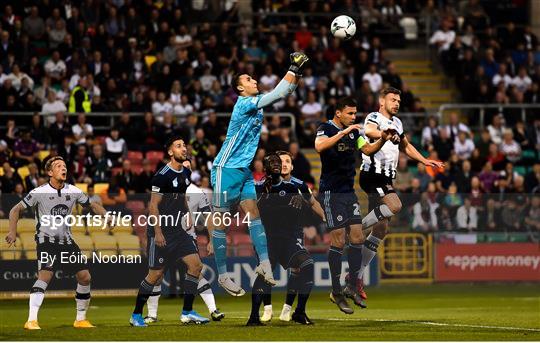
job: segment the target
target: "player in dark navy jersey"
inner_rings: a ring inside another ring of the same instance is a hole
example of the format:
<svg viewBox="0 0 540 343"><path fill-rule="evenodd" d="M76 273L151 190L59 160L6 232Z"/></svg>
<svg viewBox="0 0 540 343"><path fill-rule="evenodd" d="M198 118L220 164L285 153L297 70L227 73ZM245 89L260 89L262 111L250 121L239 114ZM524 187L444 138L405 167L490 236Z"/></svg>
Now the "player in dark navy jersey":
<svg viewBox="0 0 540 343"><path fill-rule="evenodd" d="M292 176L291 174L293 170L292 155L286 151L276 151L276 154L280 157L282 166L281 172L281 176L284 182L289 182L296 186L305 197L310 208L308 211L312 211L319 216L322 221L326 221L324 211L319 203L312 194L307 184L301 180ZM287 285L287 293L285 302L279 318L282 321L290 321L292 313L291 312L293 304L297 294L296 280L298 279L298 272L300 271L291 267ZM273 316L273 311L271 298L271 294L269 293L264 295L263 299L264 305L264 310L261 319L262 322L267 322L271 320ZM299 234L296 238L303 243L304 233L303 234L302 222L300 222L299 228L295 231ZM301 217L301 221L303 220L306 213L305 206L303 206L302 211L296 214Z"/></svg>
<svg viewBox="0 0 540 343"><path fill-rule="evenodd" d="M298 305L295 312L292 316L293 320L302 324L308 325L312 323L305 313L305 308L313 283L313 260L303 245L303 235L300 212L303 204L311 202L311 192L302 193L297 183L284 180L281 176L281 158L275 152L265 157L264 161L266 176L264 180L256 184L259 211L266 231L270 263L273 269L279 264L286 269L296 269L298 274L295 287L299 296ZM270 294L272 288L265 282L263 277L259 275L253 284L252 295L252 310L247 325L262 325L259 316L259 309L265 294Z"/></svg>
<svg viewBox="0 0 540 343"><path fill-rule="evenodd" d="M315 143L315 148L320 155L322 167L319 190L320 200L326 213L326 217L331 239L331 244L328 254L329 265L332 283L331 301L337 304L340 310L347 314L351 314L355 311L348 305L345 297L349 297L359 306L365 306L355 288L355 279L342 290L340 283L342 253L345 242L346 228L349 228L349 247L348 254L349 272L354 275L359 270L361 263L361 249L365 239L362 230L362 220L358 200L354 191L355 164L358 149L367 156L377 152L390 137L389 131L383 131L381 138L370 144L360 134L358 124L354 124L356 117L356 101L350 97L346 97L339 100L337 104L334 118L319 126Z"/></svg>
<svg viewBox="0 0 540 343"><path fill-rule="evenodd" d="M149 271L146 277L141 283L137 297L136 305L129 323L134 326L147 326L142 315L142 310L152 292L154 287L162 278L165 266L183 261L187 267L187 271L184 282L184 304L181 317L181 323L209 323L208 319L201 316L191 308L196 294L203 262L199 258L197 246L192 238L181 226L181 217L189 212L186 200L186 190L190 183L191 171L183 165L187 157L187 149L182 137L172 137L165 145L170 161L157 172L152 180L152 191L149 206L149 215L148 220L153 227L149 225L150 237L148 244Z"/></svg>

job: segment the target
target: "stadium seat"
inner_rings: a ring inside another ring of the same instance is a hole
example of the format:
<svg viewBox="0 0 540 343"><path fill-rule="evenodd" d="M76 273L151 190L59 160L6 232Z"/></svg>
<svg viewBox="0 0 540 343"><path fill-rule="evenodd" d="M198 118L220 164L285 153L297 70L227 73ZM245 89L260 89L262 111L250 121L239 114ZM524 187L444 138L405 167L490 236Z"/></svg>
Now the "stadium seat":
<svg viewBox="0 0 540 343"><path fill-rule="evenodd" d="M23 218L18 221L17 228L17 232L35 232L36 228L36 223L35 219Z"/></svg>
<svg viewBox="0 0 540 343"><path fill-rule="evenodd" d="M91 237L94 243L95 250L100 252L104 255L116 255L118 250L117 240L114 236L108 235L93 235Z"/></svg>
<svg viewBox="0 0 540 343"><path fill-rule="evenodd" d="M9 247L7 243L6 243L4 239L0 239L0 258L3 260L16 260L21 259L22 255L22 243L20 242L16 242L14 246Z"/></svg>
<svg viewBox="0 0 540 343"><path fill-rule="evenodd" d="M30 173L29 168L26 166L22 166L17 169L17 172L21 179L22 180L24 180Z"/></svg>
<svg viewBox="0 0 540 343"><path fill-rule="evenodd" d="M77 233L74 233L73 236L74 240L77 244L82 252L88 257L90 257L92 252L94 249L94 244L92 238L89 236Z"/></svg>
<svg viewBox="0 0 540 343"><path fill-rule="evenodd" d="M148 151L146 154L146 159L152 164L157 164L161 161L162 161L164 157L164 153L161 151Z"/></svg>
<svg viewBox="0 0 540 343"><path fill-rule="evenodd" d="M71 228L71 232L73 233L77 232L78 233L86 234L87 231L86 226L84 223L80 223L77 221ZM82 224L83 225L78 225L78 224Z"/></svg>
<svg viewBox="0 0 540 343"><path fill-rule="evenodd" d="M80 189L85 193L89 192L88 191L88 184L84 183L75 183L75 186Z"/></svg>
<svg viewBox="0 0 540 343"><path fill-rule="evenodd" d="M497 243L506 242L508 241L508 237L506 233L489 233L487 234L486 235L486 242L489 243Z"/></svg>
<svg viewBox="0 0 540 343"><path fill-rule="evenodd" d="M4 175L4 171L3 167L0 167L0 176L3 176Z"/></svg>
<svg viewBox="0 0 540 343"><path fill-rule="evenodd" d="M249 234L239 233L235 233L237 234L233 234L231 239L232 241L232 245L234 246L235 256L251 256L254 254L254 250L252 246L251 238L250 238Z"/></svg>
<svg viewBox="0 0 540 343"><path fill-rule="evenodd" d="M142 173L143 169L143 168L142 164L132 164L131 167L131 171L136 174L138 174Z"/></svg>
<svg viewBox="0 0 540 343"><path fill-rule="evenodd" d="M122 172L122 168L120 167L114 167L116 168L112 168L112 176L115 176L121 173Z"/></svg>
<svg viewBox="0 0 540 343"><path fill-rule="evenodd" d="M133 226L131 225L116 225L112 231L113 234L121 232L131 234L133 231Z"/></svg>
<svg viewBox="0 0 540 343"><path fill-rule="evenodd" d="M9 220L7 219L0 219L0 233L7 233L9 230Z"/></svg>
<svg viewBox="0 0 540 343"><path fill-rule="evenodd" d="M141 243L138 237L133 235L115 235L116 241L117 239L118 249L120 250L120 254L124 255L129 254L134 254L135 251L138 255L140 255L141 245Z"/></svg>
<svg viewBox="0 0 540 343"><path fill-rule="evenodd" d="M139 151L128 151L127 159L133 164L141 164L144 158L143 153Z"/></svg>
<svg viewBox="0 0 540 343"><path fill-rule="evenodd" d="M98 183L94 184L94 190L95 194L99 194L103 193L107 191L109 187L109 184L107 183Z"/></svg>
<svg viewBox="0 0 540 343"><path fill-rule="evenodd" d="M509 232L508 237L509 242L516 242L521 243L528 242L529 240L529 234L525 233L510 233Z"/></svg>
<svg viewBox="0 0 540 343"><path fill-rule="evenodd" d="M39 157L40 161L42 161L47 157L51 154L50 153L49 150L41 150L38 155L38 159Z"/></svg>

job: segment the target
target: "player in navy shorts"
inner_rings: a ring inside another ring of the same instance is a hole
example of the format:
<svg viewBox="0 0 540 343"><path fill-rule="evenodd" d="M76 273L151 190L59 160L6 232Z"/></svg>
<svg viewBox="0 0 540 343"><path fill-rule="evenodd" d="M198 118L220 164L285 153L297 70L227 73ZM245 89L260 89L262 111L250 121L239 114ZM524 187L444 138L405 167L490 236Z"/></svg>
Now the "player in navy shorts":
<svg viewBox="0 0 540 343"><path fill-rule="evenodd" d="M295 284L290 286L298 293L298 304L292 318L296 322L307 325L313 324L304 311L313 285L313 260L303 245L303 232L300 220L300 211L303 205L310 203L312 196L310 192L300 187L298 183L284 180L281 176L282 166L281 159L277 153L266 155L264 162L266 176L263 181L256 183L256 188L260 213L266 231L269 257L270 262L273 270L279 264L285 269L294 269L296 273ZM252 295L252 310L247 326L262 325L259 316L259 308L265 295L271 294L271 286L265 282L263 277L259 275L253 284Z"/></svg>
<svg viewBox="0 0 540 343"><path fill-rule="evenodd" d="M186 191L190 183L191 170L183 165L187 158L187 149L182 137L172 137L165 146L170 161L155 174L152 180L151 198L149 204L149 212L148 221L156 225L148 226L149 233L148 254L149 272L140 285L134 310L130 320L131 326L147 326L142 315L143 308L157 283L162 279L165 266L176 263L184 262L187 267L187 271L184 282L184 304L181 316L181 322L185 324L190 323L202 324L210 322L207 318L200 316L192 307L197 290L202 267L202 263L199 256L197 246L193 239L181 226L181 219L183 215L189 212L186 199Z"/></svg>
<svg viewBox="0 0 540 343"><path fill-rule="evenodd" d="M354 124L356 119L356 101L350 97L346 97L339 100L336 106L334 118L320 125L317 131L317 136L315 142L315 148L320 155L322 167L319 190L320 201L326 213L327 229L330 233L331 243L328 254L328 258L332 284L331 301L335 303L341 311L347 314L351 314L355 311L349 306L345 297L349 297L359 306L364 306L363 301L355 289L355 279L342 290L340 281L342 254L345 243L346 228L349 236L349 248L348 253L349 273L355 276L360 268L362 259L361 249L365 239L362 230L362 221L359 204L354 189L355 165L358 150L367 155L371 155L379 150L390 136L387 131L383 131L381 138L370 144L360 134L358 124Z"/></svg>

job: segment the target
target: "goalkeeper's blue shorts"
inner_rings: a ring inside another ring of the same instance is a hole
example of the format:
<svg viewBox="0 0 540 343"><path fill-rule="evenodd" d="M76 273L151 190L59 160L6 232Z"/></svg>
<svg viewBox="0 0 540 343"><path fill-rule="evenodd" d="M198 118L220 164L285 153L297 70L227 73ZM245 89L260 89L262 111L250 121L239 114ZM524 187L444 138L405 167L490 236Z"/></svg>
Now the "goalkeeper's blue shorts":
<svg viewBox="0 0 540 343"><path fill-rule="evenodd" d="M211 171L211 181L213 188L212 204L215 211L224 212L230 211L232 207L241 201L250 199L257 200L255 186L252 174L249 168L227 168L214 166Z"/></svg>

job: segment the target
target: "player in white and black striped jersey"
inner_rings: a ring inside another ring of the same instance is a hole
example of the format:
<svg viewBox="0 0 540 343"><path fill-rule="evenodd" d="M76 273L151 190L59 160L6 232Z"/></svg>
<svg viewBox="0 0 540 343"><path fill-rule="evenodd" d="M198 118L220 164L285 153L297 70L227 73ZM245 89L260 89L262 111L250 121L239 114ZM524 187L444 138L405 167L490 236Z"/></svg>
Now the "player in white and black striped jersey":
<svg viewBox="0 0 540 343"><path fill-rule="evenodd" d="M379 244L386 235L388 226L388 219L396 214L401 210L402 204L393 187L393 180L396 176L396 172L400 151L404 153L410 158L429 166L441 168L445 165L441 162L426 159L418 151L406 138L401 120L396 116L399 110L401 100L400 97L401 91L391 86L382 90L379 94L379 112L373 112L367 115L364 123L365 135L371 142L380 138L382 131L388 130L393 131L393 136L378 152L370 156L362 153L362 161L360 177L360 186L368 194L369 204L369 213L362 219L362 227L365 229L374 225L372 231L366 239L362 251L362 265L357 275L348 275L348 277L358 277L357 290L363 298L367 298L363 289L363 272L375 255Z"/></svg>
<svg viewBox="0 0 540 343"><path fill-rule="evenodd" d="M45 291L53 276L54 271L60 269L75 275L78 283L76 291L76 302L77 316L73 325L77 328L88 328L95 327L85 318L90 302L90 282L91 278L86 261L86 256L82 255L78 245L74 242L70 227L63 221L57 225L53 223L52 216L59 216L63 218L72 213L73 207L77 204L88 206L98 215L105 215L106 211L99 203L91 202L86 194L76 187L66 183L67 169L63 158L58 156L48 160L45 165L45 170L50 178L48 183L34 189L20 202L11 209L9 216L9 232L5 240L10 246L16 242L17 224L21 211L29 207L34 207L36 219L36 230L35 239L37 244L38 264L38 277L31 290L29 304L29 317L23 328L31 330L40 330L37 318L39 309L43 301Z"/></svg>

